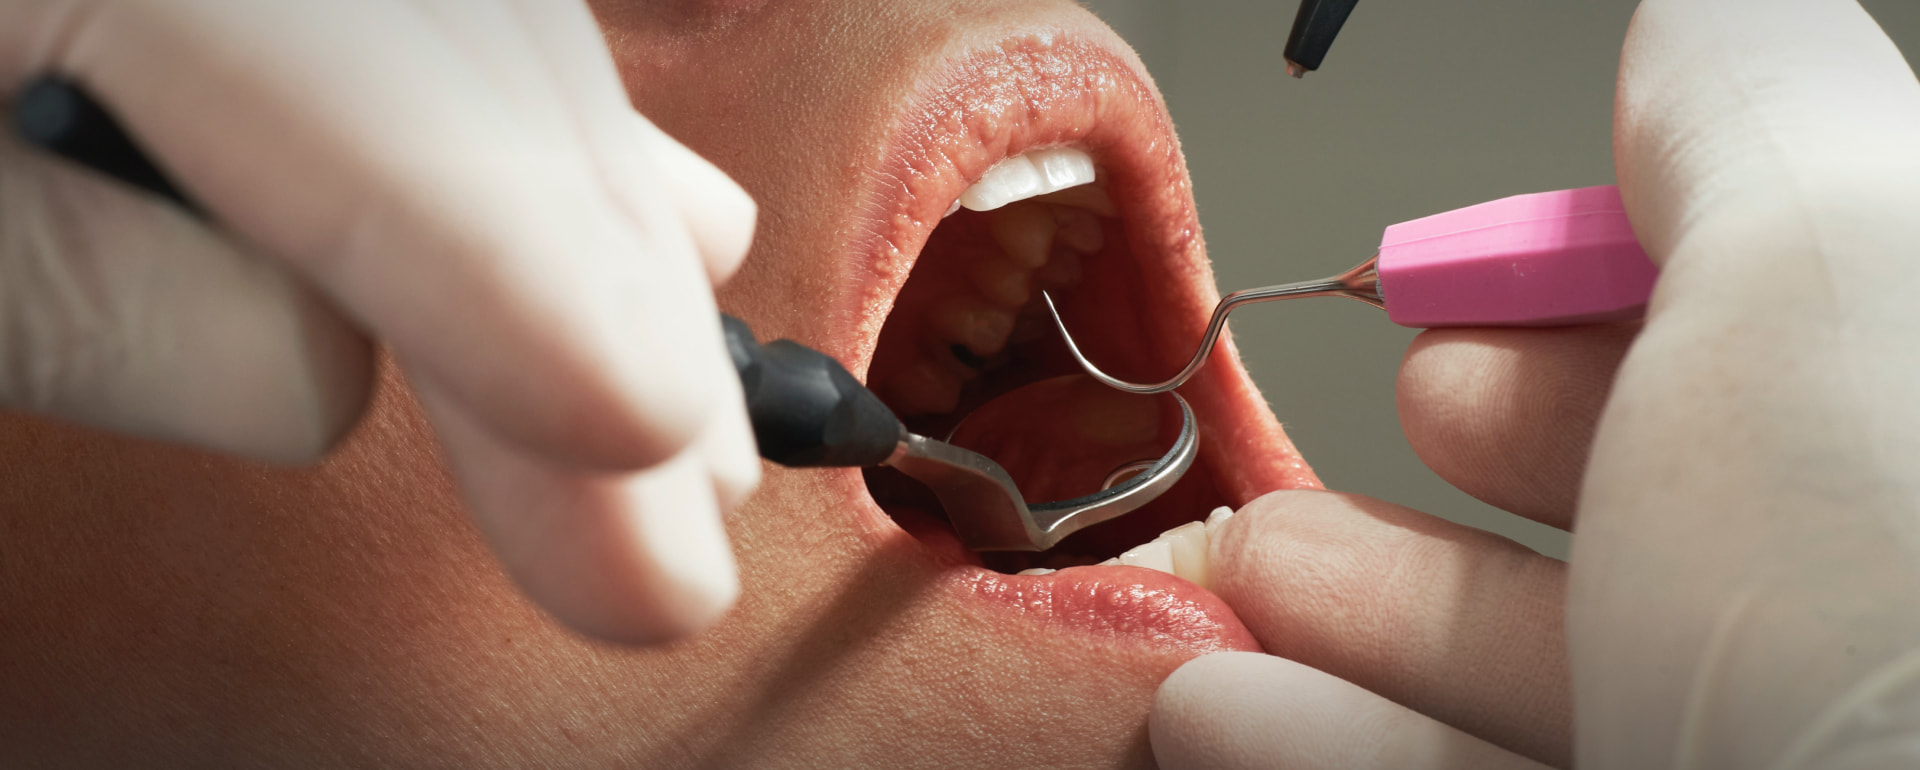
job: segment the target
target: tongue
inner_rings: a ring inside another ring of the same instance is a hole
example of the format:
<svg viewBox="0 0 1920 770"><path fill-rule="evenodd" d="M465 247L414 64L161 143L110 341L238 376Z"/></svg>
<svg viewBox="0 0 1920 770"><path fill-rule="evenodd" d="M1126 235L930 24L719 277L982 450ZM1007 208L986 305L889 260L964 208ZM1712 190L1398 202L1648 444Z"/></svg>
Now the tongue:
<svg viewBox="0 0 1920 770"><path fill-rule="evenodd" d="M1000 396L976 409L955 428L948 441L993 459L1006 469L1029 504L1064 500L1091 494L1104 488L1115 474L1131 464L1156 460L1172 445L1181 428L1180 410L1167 395L1143 396L1113 390L1084 375L1070 375L1037 382Z"/></svg>

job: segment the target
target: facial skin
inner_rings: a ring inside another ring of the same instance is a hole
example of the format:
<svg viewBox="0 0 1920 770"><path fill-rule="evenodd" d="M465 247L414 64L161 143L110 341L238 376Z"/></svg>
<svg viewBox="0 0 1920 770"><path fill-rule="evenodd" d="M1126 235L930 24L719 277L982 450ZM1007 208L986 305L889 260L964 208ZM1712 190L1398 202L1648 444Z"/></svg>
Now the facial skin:
<svg viewBox="0 0 1920 770"><path fill-rule="evenodd" d="M584 639L543 616L519 595L465 518L417 408L389 366L371 415L335 456L318 468L289 471L14 415L0 419L0 741L0 765L54 758L77 765L233 763L500 766L1141 766L1150 764L1144 722L1154 687L1178 664L1206 651L1258 648L1224 603L1180 579L1132 568L1083 568L1041 577L1003 576L978 567L934 532L915 540L875 505L858 471L768 468L762 488L728 523L742 567L743 599L722 624L697 638L658 648L620 648ZM1121 376L1169 371L1185 358L1215 299L1182 162L1164 108L1135 56L1100 23L1071 2L602 2L596 9L638 109L735 177L761 204L754 251L720 297L722 308L749 321L763 340L789 336L837 357L863 377L920 247L958 193L998 160L1033 147L1072 145L1093 153L1120 212L1115 246L1063 306L1095 357ZM1202 462L1187 490L1149 515L1167 526L1278 488L1317 487L1225 346L1187 392L1203 422Z"/></svg>

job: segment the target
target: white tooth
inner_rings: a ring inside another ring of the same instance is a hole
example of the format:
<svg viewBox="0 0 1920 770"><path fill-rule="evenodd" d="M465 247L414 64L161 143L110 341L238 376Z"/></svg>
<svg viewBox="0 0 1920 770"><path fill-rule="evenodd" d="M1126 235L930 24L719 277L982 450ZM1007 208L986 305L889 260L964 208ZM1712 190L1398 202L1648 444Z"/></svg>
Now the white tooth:
<svg viewBox="0 0 1920 770"><path fill-rule="evenodd" d="M1107 193L1105 187L1099 184L1084 184L1056 191L1036 198L1040 202L1076 209L1104 217L1117 217L1117 208Z"/></svg>
<svg viewBox="0 0 1920 770"><path fill-rule="evenodd" d="M1083 151L1071 148L1054 148L1029 152L1002 161L987 171L980 180L963 192L959 198L960 205L973 211L986 211L996 209L1011 203L1080 185L1091 184L1097 179L1091 156Z"/></svg>
<svg viewBox="0 0 1920 770"><path fill-rule="evenodd" d="M1233 516L1235 512L1227 506L1220 506L1210 512L1205 522L1205 527L1210 538L1217 534L1218 528Z"/></svg>
<svg viewBox="0 0 1920 770"><path fill-rule="evenodd" d="M1055 217L1045 205L1008 205L987 216L990 235L1011 261L1029 272L1041 267L1048 261L1054 238L1056 227Z"/></svg>
<svg viewBox="0 0 1920 770"><path fill-rule="evenodd" d="M1123 565L1148 568L1172 574L1174 569L1172 551L1169 543L1159 540L1155 540L1126 551L1116 558Z"/></svg>
<svg viewBox="0 0 1920 770"><path fill-rule="evenodd" d="M1088 211L1071 207L1056 206L1051 209L1054 216L1058 241L1063 244L1083 254L1093 255L1102 252L1104 245L1104 231L1099 218Z"/></svg>
<svg viewBox="0 0 1920 770"><path fill-rule="evenodd" d="M1015 573L1018 575L1031 575L1036 576L1054 573L1057 570L1044 568L1031 568Z"/></svg>
<svg viewBox="0 0 1920 770"><path fill-rule="evenodd" d="M961 204L959 200L955 200L942 215L942 219L949 217L961 208Z"/></svg>
<svg viewBox="0 0 1920 770"><path fill-rule="evenodd" d="M1173 568L1172 573L1203 587L1208 587L1209 558L1208 553L1209 542L1205 524L1196 521L1185 524L1167 531L1155 540L1169 543Z"/></svg>
<svg viewBox="0 0 1920 770"><path fill-rule="evenodd" d="M1098 178L1091 155L1083 151L1071 148L1053 148L1029 152L1028 156L1044 178L1050 192L1093 183Z"/></svg>

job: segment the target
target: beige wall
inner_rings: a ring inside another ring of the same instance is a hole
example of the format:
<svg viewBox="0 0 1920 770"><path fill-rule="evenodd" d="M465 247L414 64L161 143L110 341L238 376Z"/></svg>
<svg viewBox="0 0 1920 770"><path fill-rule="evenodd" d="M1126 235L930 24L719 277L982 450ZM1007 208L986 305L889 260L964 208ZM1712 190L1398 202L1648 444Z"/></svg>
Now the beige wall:
<svg viewBox="0 0 1920 770"><path fill-rule="evenodd" d="M1611 94L1619 46L1635 3L1625 0L1374 0L1359 4L1321 70L1298 82L1285 77L1282 49L1297 4L1291 0L1090 0L1088 4L1133 43L1165 93L1193 173L1205 233L1223 290L1331 275L1371 254L1387 224L1511 194L1611 183ZM1248 364L1280 418L1329 486L1398 502L1502 533L1548 554L1565 555L1565 535L1493 509L1449 487L1421 465L1399 433L1392 392L1398 360L1415 332L1390 325L1378 311L1343 300L1317 299L1242 309L1231 324ZM1863 3L1912 59L1920 50L1920 0L1874 0Z"/></svg>

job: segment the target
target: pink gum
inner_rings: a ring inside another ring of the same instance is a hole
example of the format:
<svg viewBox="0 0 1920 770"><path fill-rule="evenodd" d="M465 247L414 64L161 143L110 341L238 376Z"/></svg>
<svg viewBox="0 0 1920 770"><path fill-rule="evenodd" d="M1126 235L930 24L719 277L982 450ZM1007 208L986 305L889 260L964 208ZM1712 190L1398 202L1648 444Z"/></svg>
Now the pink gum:
<svg viewBox="0 0 1920 770"><path fill-rule="evenodd" d="M1461 326L1558 326L1641 317L1658 273L1635 237L1616 187L1610 185L1510 197L1391 226L1385 232L1378 256L1379 287L1391 320L1399 325L1422 328Z"/></svg>

